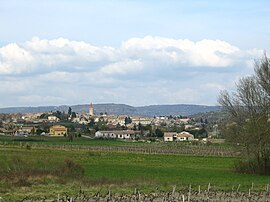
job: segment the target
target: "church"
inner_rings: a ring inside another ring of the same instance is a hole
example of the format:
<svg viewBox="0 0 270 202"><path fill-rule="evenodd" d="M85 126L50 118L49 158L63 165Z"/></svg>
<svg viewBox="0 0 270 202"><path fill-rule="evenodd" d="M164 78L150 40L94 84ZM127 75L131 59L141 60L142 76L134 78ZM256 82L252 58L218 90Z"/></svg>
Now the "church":
<svg viewBox="0 0 270 202"><path fill-rule="evenodd" d="M92 102L91 101L89 108L89 116L94 116L94 110Z"/></svg>

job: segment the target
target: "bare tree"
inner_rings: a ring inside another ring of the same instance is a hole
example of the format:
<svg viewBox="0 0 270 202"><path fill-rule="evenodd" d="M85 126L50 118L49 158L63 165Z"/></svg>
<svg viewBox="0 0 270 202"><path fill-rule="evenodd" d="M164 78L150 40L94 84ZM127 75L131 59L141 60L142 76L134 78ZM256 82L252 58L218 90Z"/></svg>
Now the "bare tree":
<svg viewBox="0 0 270 202"><path fill-rule="evenodd" d="M270 174L270 66L269 59L265 54L262 59L255 63L255 75L240 79L237 84L236 92L230 94L226 90L220 93L218 101L230 115L230 118L225 128L225 133L230 135L226 136L233 141L243 145L245 149L245 157L239 167L241 171L264 174Z"/></svg>

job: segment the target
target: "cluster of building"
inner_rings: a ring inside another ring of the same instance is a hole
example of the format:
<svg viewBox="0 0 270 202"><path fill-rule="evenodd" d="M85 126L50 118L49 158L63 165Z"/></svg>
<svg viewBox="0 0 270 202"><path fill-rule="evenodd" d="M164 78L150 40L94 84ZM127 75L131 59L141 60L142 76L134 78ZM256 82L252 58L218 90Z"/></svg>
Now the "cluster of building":
<svg viewBox="0 0 270 202"><path fill-rule="evenodd" d="M74 123L83 124L87 124L93 121L96 123L101 121L105 123L112 128L118 126L125 126L128 128L134 128L135 125L150 125L159 126L163 125L172 126L177 126L184 125L186 129L195 128L199 129L199 125L190 124L193 120L189 118L173 117L164 116L150 117L146 117L134 116L130 117L127 115L109 115L105 113L100 115L94 114L94 108L92 102L89 107L89 113L76 113L76 117L69 117L69 120ZM44 113L37 113L15 114L11 115L11 117L2 123L34 123L34 124L39 123L56 123L61 120L52 112L50 112L45 114L48 116L43 117ZM128 117L131 119L131 123L126 123L126 118Z"/></svg>
<svg viewBox="0 0 270 202"><path fill-rule="evenodd" d="M6 134L9 135L22 136L26 136L36 134L36 132L37 128L34 126L20 126L20 127L8 130L4 128L0 128L0 133ZM49 134L47 134L47 135L54 136L64 136L68 135L68 130L65 126L59 125L52 125L49 130ZM46 134L44 133L40 135L46 135Z"/></svg>
<svg viewBox="0 0 270 202"><path fill-rule="evenodd" d="M98 131L95 133L95 137L97 138L112 139L132 139L132 140L136 139L136 137L140 136L140 132L139 131L129 130L114 130L110 131ZM165 142L182 141L192 141L194 140L194 136L188 132L184 131L179 133L175 132L165 132L164 135L164 140Z"/></svg>
<svg viewBox="0 0 270 202"><path fill-rule="evenodd" d="M95 115L94 110L93 104L91 102L88 113L77 113L73 116L68 117L69 121L74 123L81 124L85 125L91 123L89 122L100 123L98 122L106 123L107 130L100 130L95 132L95 137L98 138L123 139L135 139L140 136L141 131L137 128L140 126L145 126L158 127L162 126L171 127L175 127L182 126L182 132L164 132L164 141L190 141L194 140L194 136L185 130L201 130L201 125L190 118L176 117L169 116L148 117L144 117L134 116L130 117L126 115L110 115L106 114ZM13 116L8 120L4 120L8 123L12 122L14 123L18 122L33 123L48 123L52 124L47 134L44 133L40 135L61 136L68 136L68 129L64 126L59 124L58 122L61 121L57 116L52 113L46 113L46 117L43 113L28 113L20 116L17 114ZM31 126L22 126L12 129L8 130L4 128L0 128L0 133L3 133L13 135L28 135L36 133L36 128ZM123 126L126 130L119 130L119 126Z"/></svg>

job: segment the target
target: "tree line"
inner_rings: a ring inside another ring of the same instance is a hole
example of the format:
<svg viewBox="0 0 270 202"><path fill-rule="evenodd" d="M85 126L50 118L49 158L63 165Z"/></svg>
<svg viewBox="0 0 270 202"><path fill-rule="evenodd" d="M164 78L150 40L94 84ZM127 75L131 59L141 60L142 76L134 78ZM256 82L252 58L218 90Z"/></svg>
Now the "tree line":
<svg viewBox="0 0 270 202"><path fill-rule="evenodd" d="M255 62L254 74L240 79L236 85L236 91L231 93L227 91L223 91L220 93L218 101L230 115L230 118L223 127L223 131L227 140L231 142L236 143L244 148L244 152L241 161L237 164L236 169L242 172L249 173L253 173L270 175L270 60L265 53L261 59Z"/></svg>

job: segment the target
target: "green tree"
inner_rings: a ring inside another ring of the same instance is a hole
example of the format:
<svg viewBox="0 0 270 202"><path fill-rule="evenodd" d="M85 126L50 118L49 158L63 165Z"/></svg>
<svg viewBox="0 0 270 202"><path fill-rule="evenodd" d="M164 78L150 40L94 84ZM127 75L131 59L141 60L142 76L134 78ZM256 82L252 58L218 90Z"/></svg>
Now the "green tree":
<svg viewBox="0 0 270 202"><path fill-rule="evenodd" d="M76 118L76 113L74 112L71 113L71 118Z"/></svg>
<svg viewBox="0 0 270 202"><path fill-rule="evenodd" d="M75 125L70 125L68 129L69 129L69 132L76 132L76 130L74 126Z"/></svg>
<svg viewBox="0 0 270 202"><path fill-rule="evenodd" d="M117 122L116 129L121 130L122 128L120 124L118 123Z"/></svg>
<svg viewBox="0 0 270 202"><path fill-rule="evenodd" d="M39 128L37 128L36 133L37 135L41 135L41 133L45 132L43 129Z"/></svg>
<svg viewBox="0 0 270 202"><path fill-rule="evenodd" d="M44 113L42 114L41 114L39 118L43 119L47 119L49 115L45 113Z"/></svg>
<svg viewBox="0 0 270 202"><path fill-rule="evenodd" d="M125 117L125 125L132 123L132 121L130 117Z"/></svg>
<svg viewBox="0 0 270 202"><path fill-rule="evenodd" d="M143 129L143 127L141 123L139 122L138 126L138 130L142 131Z"/></svg>
<svg viewBox="0 0 270 202"><path fill-rule="evenodd" d="M61 120L67 120L68 118L68 114L65 114L65 112L55 111L57 112L53 112L53 115L57 117Z"/></svg>
<svg viewBox="0 0 270 202"><path fill-rule="evenodd" d="M94 119L90 119L89 126L91 128L93 128L95 124L95 123Z"/></svg>
<svg viewBox="0 0 270 202"><path fill-rule="evenodd" d="M70 117L72 113L72 110L70 106L68 109L68 116Z"/></svg>
<svg viewBox="0 0 270 202"><path fill-rule="evenodd" d="M218 100L225 110L230 114L230 118L224 127L225 138L229 141L243 145L245 151L243 154L242 162L240 162L237 168L241 171L246 172L264 174L270 175L270 62L265 53L263 58L255 63L255 74L251 76L240 79L238 83L236 92L230 94L226 91L221 92Z"/></svg>
<svg viewBox="0 0 270 202"><path fill-rule="evenodd" d="M164 135L163 131L161 129L157 128L155 131L156 138L157 137L163 137Z"/></svg>
<svg viewBox="0 0 270 202"><path fill-rule="evenodd" d="M149 124L145 126L144 125L143 130L148 131L149 131L149 136L152 136L153 134L153 129L151 125Z"/></svg>

